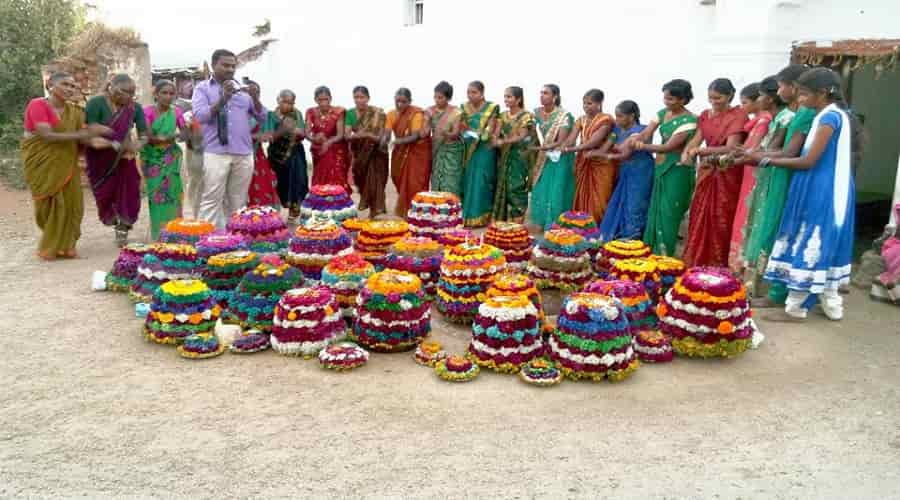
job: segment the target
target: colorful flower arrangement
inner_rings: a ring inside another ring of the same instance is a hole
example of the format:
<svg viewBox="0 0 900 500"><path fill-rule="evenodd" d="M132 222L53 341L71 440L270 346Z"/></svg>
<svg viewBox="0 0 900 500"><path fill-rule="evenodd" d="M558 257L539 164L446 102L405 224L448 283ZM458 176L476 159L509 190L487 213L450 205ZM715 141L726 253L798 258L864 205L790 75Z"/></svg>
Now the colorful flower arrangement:
<svg viewBox="0 0 900 500"><path fill-rule="evenodd" d="M137 302L150 303L156 290L166 281L184 279L200 279L203 269L202 262L193 246L184 244L156 243L145 253L139 265L129 293L130 300Z"/></svg>
<svg viewBox="0 0 900 500"><path fill-rule="evenodd" d="M654 331L658 329L656 313L653 301L647 293L643 285L632 281L614 280L597 280L585 287L585 292L594 293L618 299L622 304L626 315L634 333L649 330Z"/></svg>
<svg viewBox="0 0 900 500"><path fill-rule="evenodd" d="M344 230L329 219L312 219L297 227L293 236L290 241L289 251L285 258L286 262L302 272L306 281L310 285L320 282L323 267L328 264L332 258L349 254L353 252L353 243L351 238Z"/></svg>
<svg viewBox="0 0 900 500"><path fill-rule="evenodd" d="M344 318L351 319L355 316L356 298L366 279L375 272L374 266L357 253L351 253L346 255L335 257L322 269L322 284L330 289L336 297Z"/></svg>
<svg viewBox="0 0 900 500"><path fill-rule="evenodd" d="M456 355L452 355L448 357L435 362L434 369L437 376L444 380L452 382L468 382L475 379L480 372L479 366L463 356Z"/></svg>
<svg viewBox="0 0 900 500"><path fill-rule="evenodd" d="M674 356L671 341L667 336L659 331L649 330L645 330L637 333L635 339L634 348L639 358L642 362L657 363L671 362Z"/></svg>
<svg viewBox="0 0 900 500"><path fill-rule="evenodd" d="M556 223L551 226L551 229L569 229L582 236L589 245L589 253L593 259L599 250L601 243L601 239L600 230L597 223L589 213L577 211L568 211L561 214Z"/></svg>
<svg viewBox="0 0 900 500"><path fill-rule="evenodd" d="M212 332L192 334L185 338L183 344L177 347L177 352L183 357L194 360L212 358L222 354L226 351L226 346L220 342L220 340L216 334Z"/></svg>
<svg viewBox="0 0 900 500"><path fill-rule="evenodd" d="M550 358L558 364L562 372L571 379L588 379L598 382L604 379L615 381L623 380L632 374L640 365L633 349L633 338L631 328L622 305L617 299L594 293L580 292L567 296L563 303L557 327L550 336L548 343Z"/></svg>
<svg viewBox="0 0 900 500"><path fill-rule="evenodd" d="M248 354L260 352L269 349L270 345L270 340L269 336L257 330L249 330L244 334L237 337L232 343L230 347L230 351L235 354Z"/></svg>
<svg viewBox="0 0 900 500"><path fill-rule="evenodd" d="M105 281L107 290L117 292L128 292L131 288L133 282L137 274L137 270L143 259L143 256L152 250L152 245L136 243L130 243L121 249L119 254L110 271L106 274Z"/></svg>
<svg viewBox="0 0 900 500"><path fill-rule="evenodd" d="M480 366L504 373L517 373L522 365L543 354L543 344L537 310L529 299L523 296L501 296L487 298L480 306L472 327L472 339L468 347L467 357Z"/></svg>
<svg viewBox="0 0 900 500"><path fill-rule="evenodd" d="M316 218L324 218L329 219L339 224L346 220L357 216L357 211L349 194L341 185L313 185L301 205L301 217L304 221Z"/></svg>
<svg viewBox="0 0 900 500"><path fill-rule="evenodd" d="M230 302L234 298L235 291L246 274L256 268L259 263L258 255L248 250L238 250L214 255L207 260L203 278L219 306L227 310Z"/></svg>
<svg viewBox="0 0 900 500"><path fill-rule="evenodd" d="M236 322L246 329L254 328L264 332L270 332L273 324L274 309L283 294L289 290L300 287L303 283L303 277L300 271L283 262L276 256L269 255L263 258L258 266L244 275L229 305L227 320L231 322Z"/></svg>
<svg viewBox="0 0 900 500"><path fill-rule="evenodd" d="M427 300L433 300L436 292L436 287L439 276L443 247L435 241L426 237L406 237L393 245L385 261L385 268L408 272L418 276L422 281Z"/></svg>
<svg viewBox="0 0 900 500"><path fill-rule="evenodd" d="M258 253L276 253L284 251L288 247L289 233L287 227L278 210L269 206L262 206L252 205L237 210L231 217L226 227L229 232L241 235L247 238L250 249Z"/></svg>
<svg viewBox="0 0 900 500"><path fill-rule="evenodd" d="M694 357L732 357L742 354L748 347L755 329L743 284L724 268L698 267L687 270L666 294L657 308L661 331L672 337L672 346L677 354Z"/></svg>
<svg viewBox="0 0 900 500"><path fill-rule="evenodd" d="M454 229L443 234L440 241L445 247L450 247L477 240L478 239L472 231L468 229L460 228L462 229Z"/></svg>
<svg viewBox="0 0 900 500"><path fill-rule="evenodd" d="M274 309L274 314L271 338L272 349L283 355L300 356L308 359L316 355L329 344L346 337L346 325L343 320L335 296L325 287L296 288L285 292Z"/></svg>
<svg viewBox="0 0 900 500"><path fill-rule="evenodd" d="M348 371L366 364L369 358L369 353L360 347L350 342L342 342L327 346L326 348L320 351L318 356L320 364L324 368L339 371Z"/></svg>
<svg viewBox="0 0 900 500"><path fill-rule="evenodd" d="M522 366L519 375L520 379L526 383L542 387L547 387L557 385L562 382L564 375L553 362L542 357L538 357L530 361Z"/></svg>
<svg viewBox="0 0 900 500"><path fill-rule="evenodd" d="M410 226L410 231L414 236L431 238L445 244L443 237L446 233L463 228L462 212L460 200L456 195L446 192L427 191L415 194L407 214L407 220Z"/></svg>
<svg viewBox="0 0 900 500"><path fill-rule="evenodd" d="M164 227L160 233L159 241L163 243L174 243L196 245L201 238L214 232L216 226L206 221L177 218L168 222Z"/></svg>
<svg viewBox="0 0 900 500"><path fill-rule="evenodd" d="M592 276L590 256L588 252L590 245L582 236L569 229L551 229L545 233L533 249L532 256L527 268L529 276L533 279L539 289L556 288L563 292L569 292L582 288Z"/></svg>
<svg viewBox="0 0 900 500"><path fill-rule="evenodd" d="M221 310L211 295L205 283L199 280L172 280L164 283L155 291L142 331L148 340L163 344L181 344L188 335L213 333Z"/></svg>
<svg viewBox="0 0 900 500"><path fill-rule="evenodd" d="M653 259L647 258L628 258L615 260L609 273L610 279L630 281L642 284L651 300L655 303L659 297L661 285L661 278L658 272L657 263Z"/></svg>
<svg viewBox="0 0 900 500"><path fill-rule="evenodd" d="M215 232L201 237L195 246L198 254L201 258L206 259L218 254L248 249L249 245L247 238L242 235L223 232Z"/></svg>
<svg viewBox="0 0 900 500"><path fill-rule="evenodd" d="M526 227L522 224L510 222L493 222L487 229L484 238L485 243L495 246L503 251L509 268L518 271L525 271L532 252L534 242Z"/></svg>
<svg viewBox="0 0 900 500"><path fill-rule="evenodd" d="M461 323L472 323L479 306L486 298L486 294L497 275L505 271L506 261L502 251L491 245L476 243L464 243L445 249L440 269L440 278L438 282L436 299L438 310L450 321Z"/></svg>
<svg viewBox="0 0 900 500"><path fill-rule="evenodd" d="M385 259L391 246L409 234L409 226L405 221L391 220L370 220L365 223L358 236L355 243L355 250L375 265L377 270L383 269Z"/></svg>
<svg viewBox="0 0 900 500"><path fill-rule="evenodd" d="M367 221L363 219L361 219L354 217L346 219L341 222L341 227L355 240L359 233L362 229Z"/></svg>
<svg viewBox="0 0 900 500"><path fill-rule="evenodd" d="M532 302L537 311L539 324L543 327L546 322L546 318L543 307L542 297L534 283L527 275L510 272L505 272L496 277L485 295L489 298L501 296L523 296Z"/></svg>
<svg viewBox="0 0 900 500"><path fill-rule="evenodd" d="M649 257L652 252L649 246L641 240L615 240L605 243L600 249L595 260L595 270L604 278L612 269L615 262L620 259L637 258Z"/></svg>
<svg viewBox="0 0 900 500"><path fill-rule="evenodd" d="M649 258L657 264L657 270L661 280L661 294L665 293L673 286L675 282L686 270L686 264L681 260L673 257L653 255Z"/></svg>
<svg viewBox="0 0 900 500"><path fill-rule="evenodd" d="M388 269L370 276L357 297L357 313L353 325L353 334L357 342L367 349L379 352L398 352L415 348L431 331L430 318L430 303L426 300L421 280L414 275L406 272Z"/></svg>
<svg viewBox="0 0 900 500"><path fill-rule="evenodd" d="M449 356L440 342L429 340L423 340L416 349L413 356L416 363L433 368L437 362Z"/></svg>

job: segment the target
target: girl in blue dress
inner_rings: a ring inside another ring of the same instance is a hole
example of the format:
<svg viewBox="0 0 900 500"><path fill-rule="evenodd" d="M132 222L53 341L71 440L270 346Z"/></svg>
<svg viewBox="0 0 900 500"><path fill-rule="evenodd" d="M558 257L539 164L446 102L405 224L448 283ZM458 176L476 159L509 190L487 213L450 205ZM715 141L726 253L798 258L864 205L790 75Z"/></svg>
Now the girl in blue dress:
<svg viewBox="0 0 900 500"><path fill-rule="evenodd" d="M615 146L612 152L604 155L606 159L620 162L619 177L600 227L601 238L604 242L619 239L640 239L645 229L653 182L655 164L652 155L645 151L634 151L625 143L628 138L640 133L647 127L640 123L640 109L634 101L624 100L615 109L616 125L610 135L610 141L614 141Z"/></svg>
<svg viewBox="0 0 900 500"><path fill-rule="evenodd" d="M797 80L799 103L817 112L799 158L778 159L778 166L794 169L782 218L765 276L767 280L786 285L789 291L784 311L770 318L775 321L803 321L818 295L827 318L839 321L843 316L843 301L838 291L840 286L849 282L854 236L855 189L851 168L851 139L852 119L844 109L840 77L833 71L826 68L814 68L802 74ZM770 158L764 158L759 166L766 169Z"/></svg>

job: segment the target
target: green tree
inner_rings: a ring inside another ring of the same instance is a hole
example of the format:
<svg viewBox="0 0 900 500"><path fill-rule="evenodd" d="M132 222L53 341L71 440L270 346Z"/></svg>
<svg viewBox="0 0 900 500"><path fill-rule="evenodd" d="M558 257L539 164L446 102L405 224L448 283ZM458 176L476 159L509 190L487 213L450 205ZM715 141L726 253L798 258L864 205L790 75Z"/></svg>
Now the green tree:
<svg viewBox="0 0 900 500"><path fill-rule="evenodd" d="M60 54L64 48L84 26L85 8L78 0L0 0L0 149L7 150L16 146L21 135L21 123L24 107L31 98L43 95L41 67Z"/></svg>

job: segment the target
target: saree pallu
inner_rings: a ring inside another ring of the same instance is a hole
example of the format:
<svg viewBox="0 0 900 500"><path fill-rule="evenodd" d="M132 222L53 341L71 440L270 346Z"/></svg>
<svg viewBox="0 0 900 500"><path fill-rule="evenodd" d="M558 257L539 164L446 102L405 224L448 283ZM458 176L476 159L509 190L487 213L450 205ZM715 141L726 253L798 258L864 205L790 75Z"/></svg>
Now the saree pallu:
<svg viewBox="0 0 900 500"><path fill-rule="evenodd" d="M498 115L498 108L495 104L486 101L479 109L475 109L469 102L464 105L461 119L465 129L478 137L464 134L465 151L464 156L462 202L464 224L469 227L480 227L486 225L490 220L493 204L496 181L497 158L496 151L488 142L490 139L489 134Z"/></svg>
<svg viewBox="0 0 900 500"><path fill-rule="evenodd" d="M350 148L352 163L352 176L360 196L359 210L369 209L371 214L375 215L386 212L386 199L385 190L389 173L389 158L387 150L383 148L378 140L366 139L351 141ZM356 124L351 128L355 131L363 131L380 135L384 128L386 117L384 112L379 108L369 105L366 110L357 117Z"/></svg>
<svg viewBox="0 0 900 500"><path fill-rule="evenodd" d="M105 226L121 224L130 228L136 222L140 207L140 178L135 159L128 154L118 152L111 148L105 149L94 149L89 147L85 149L86 169L97 206L99 219ZM134 119L135 105L133 104L118 110L107 125L113 132L105 137L123 144L128 135Z"/></svg>
<svg viewBox="0 0 900 500"><path fill-rule="evenodd" d="M449 192L461 197L462 189L462 167L464 152L463 144L458 138L451 141L440 140L435 132L447 133L460 118L460 111L455 107L449 106L445 111L439 111L434 107L430 108L432 133L432 157L431 190Z"/></svg>
<svg viewBox="0 0 900 500"><path fill-rule="evenodd" d="M530 218L532 223L540 226L546 230L557 221L560 214L572 208L575 190L574 173L575 153L561 154L558 160L554 161L547 157L547 152L542 151L538 153L532 178L535 183L532 194ZM543 144L558 142L560 134L569 132L574 125L574 119L570 113L561 108L556 108L546 120L542 120L539 112L535 111L537 125L543 138Z"/></svg>
<svg viewBox="0 0 900 500"><path fill-rule="evenodd" d="M350 157L347 143L342 140L332 144L324 153L320 144L313 144L310 149L313 163L313 172L312 185L330 184L343 186L348 193L352 192L348 182L349 181ZM306 114L306 121L308 129L308 136L313 136L320 133L324 134L327 139L334 137L337 133L338 123L344 121L344 109L339 107L332 107L326 115L322 115L317 108L310 108Z"/></svg>
<svg viewBox="0 0 900 500"><path fill-rule="evenodd" d="M391 157L391 178L398 192L398 197L394 215L405 218L410 207L412 199L416 193L428 190L430 181L432 145L430 137L425 137L409 144L395 145ZM396 122L393 127L393 132L396 138L404 138L417 131L412 129L414 119L417 115L420 120L424 120L424 110L410 105L403 113L398 114Z"/></svg>
<svg viewBox="0 0 900 500"><path fill-rule="evenodd" d="M589 150L578 151L575 162L575 189L572 210L590 213L598 225L603 219L615 185L618 168L615 162L607 160L587 157ZM610 115L600 113L590 123L586 123L586 117L579 118L581 125L581 143L583 144L589 141L593 134L604 125L612 125L615 119Z"/></svg>
<svg viewBox="0 0 900 500"><path fill-rule="evenodd" d="M744 238L746 234L746 227L749 215L749 199L757 181L756 172L757 168L751 164L743 166L742 182L739 191L738 200L732 227L728 264L733 273L739 274L743 272L746 259L743 255ZM755 149L760 146L767 135L772 116L767 112L761 112L745 124L744 132L748 134L742 148L749 149Z"/></svg>
<svg viewBox="0 0 900 500"><path fill-rule="evenodd" d="M497 182L492 213L493 220L502 221L523 222L528 206L529 176L536 156L534 152L527 149L537 142L534 131L534 114L523 110L519 115L512 117L507 111L500 116L501 130L501 137L506 138L518 135L524 129L529 131L525 138L515 144L506 144L501 147L499 160L497 164Z"/></svg>
<svg viewBox="0 0 900 500"><path fill-rule="evenodd" d="M78 164L78 141L68 141L48 142L35 135L23 139L21 146L21 154L24 165L24 178L31 192L34 205L35 223L42 232L38 247L39 251L51 256L74 249L80 236L80 227L83 217L84 209ZM84 120L82 111L71 103L66 103L64 111L53 130L58 133L70 133L79 130Z"/></svg>
<svg viewBox="0 0 900 500"><path fill-rule="evenodd" d="M707 164L701 164L698 174L697 182L690 208L688 235L683 259L688 267L701 266L713 266L724 267L728 265L730 239L738 198L743 176L743 165L736 165L720 168ZM697 122L707 147L717 147L724 146L730 136L742 133L747 119L746 113L740 107L735 107L712 117L709 110L703 112Z"/></svg>
<svg viewBox="0 0 900 500"><path fill-rule="evenodd" d="M641 239L646 224L654 174L654 161L652 155L644 151L635 151L628 159L621 162L618 171L618 179L600 226L601 241L610 241L618 239ZM617 144L623 143L627 138L644 130L646 126L639 124L624 132L617 127L613 130Z"/></svg>
<svg viewBox="0 0 900 500"><path fill-rule="evenodd" d="M669 256L675 255L680 225L690 204L695 182L695 171L693 166L679 164L682 150L667 153L657 154L648 216L643 240L651 247L654 254ZM688 133L688 140L696 133L697 117L687 113L664 122L665 110L661 110L658 114L659 129L663 144L679 133Z"/></svg>
<svg viewBox="0 0 900 500"><path fill-rule="evenodd" d="M174 141L164 144L146 144L141 152L142 164L147 191L152 240L156 241L159 237L160 230L167 222L182 216L183 186L181 175L182 152L180 147ZM166 113L156 117L150 125L153 136L170 136L176 133L176 115L174 109L170 109Z"/></svg>

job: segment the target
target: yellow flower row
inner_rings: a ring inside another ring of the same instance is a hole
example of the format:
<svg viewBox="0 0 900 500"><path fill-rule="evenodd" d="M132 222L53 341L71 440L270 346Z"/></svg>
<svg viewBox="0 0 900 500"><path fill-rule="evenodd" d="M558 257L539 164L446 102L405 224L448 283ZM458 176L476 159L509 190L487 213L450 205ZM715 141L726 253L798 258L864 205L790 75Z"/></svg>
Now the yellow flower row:
<svg viewBox="0 0 900 500"><path fill-rule="evenodd" d="M165 293L174 296L186 296L208 291L207 285L201 280L195 280L189 279L187 280L174 280L163 283L160 288Z"/></svg>
<svg viewBox="0 0 900 500"><path fill-rule="evenodd" d="M185 219L181 218L177 218L168 222L165 227L166 231L173 233L198 236L212 233L215 229L214 225L206 221Z"/></svg>
<svg viewBox="0 0 900 500"><path fill-rule="evenodd" d="M729 303L744 299L746 296L745 289L742 287L738 289L735 293L725 296L716 296L712 295L707 292L692 291L683 286L681 277L675 283L674 288L677 293L684 295L690 298L693 302L698 303L706 302L707 303L714 303L718 304Z"/></svg>
<svg viewBox="0 0 900 500"><path fill-rule="evenodd" d="M545 232L545 238L549 241L564 246L571 246L579 244L583 241L583 237L574 231L567 229L556 229Z"/></svg>
<svg viewBox="0 0 900 500"><path fill-rule="evenodd" d="M403 235L409 231L409 226L407 222L398 220L382 220L378 221L365 221L361 230L363 234L378 235Z"/></svg>
<svg viewBox="0 0 900 500"><path fill-rule="evenodd" d="M416 293L420 291L422 287L421 279L411 273L389 269L374 274L369 277L366 282L366 287L374 293L385 294L395 293L399 294L412 293Z"/></svg>
<svg viewBox="0 0 900 500"><path fill-rule="evenodd" d="M213 267L221 267L233 265L247 264L255 260L258 256L254 252L238 250L238 251L229 252L215 255L209 258L208 262L208 266Z"/></svg>
<svg viewBox="0 0 900 500"><path fill-rule="evenodd" d="M643 241L637 240L615 240L604 244L603 248L611 252L621 253L631 251L647 252L648 246Z"/></svg>

